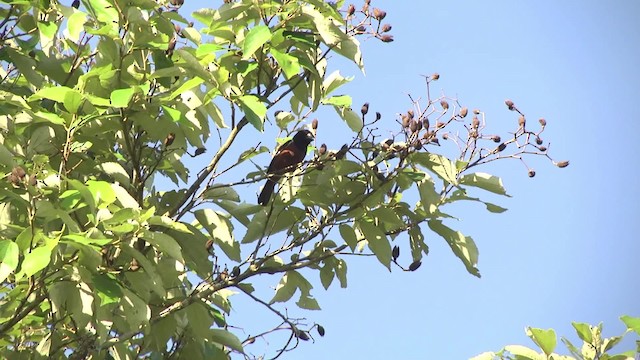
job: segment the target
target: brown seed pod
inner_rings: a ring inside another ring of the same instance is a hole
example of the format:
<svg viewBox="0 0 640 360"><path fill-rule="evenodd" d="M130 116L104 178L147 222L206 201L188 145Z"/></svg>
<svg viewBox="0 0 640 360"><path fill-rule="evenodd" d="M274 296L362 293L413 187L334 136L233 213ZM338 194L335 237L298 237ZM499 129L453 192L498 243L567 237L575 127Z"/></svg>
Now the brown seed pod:
<svg viewBox="0 0 640 360"><path fill-rule="evenodd" d="M402 124L404 128L410 127L409 126L411 122L411 119L407 116L406 115L402 115L401 120L402 118Z"/></svg>
<svg viewBox="0 0 640 360"><path fill-rule="evenodd" d="M436 124L436 128L440 129L441 128L445 127L446 125L446 123L441 122L437 122Z"/></svg>
<svg viewBox="0 0 640 360"><path fill-rule="evenodd" d="M323 326L319 325L317 325L317 330L319 335L322 337L325 335L325 330Z"/></svg>
<svg viewBox="0 0 640 360"><path fill-rule="evenodd" d="M164 142L165 147L172 145L175 139L175 134L173 133L169 133L165 139Z"/></svg>
<svg viewBox="0 0 640 360"><path fill-rule="evenodd" d="M497 135L494 135L490 138L496 143L500 143L501 141L501 137Z"/></svg>
<svg viewBox="0 0 640 360"><path fill-rule="evenodd" d="M421 265L421 261L419 260L417 260L413 262L409 265L409 271L416 271Z"/></svg>
<svg viewBox="0 0 640 360"><path fill-rule="evenodd" d="M442 135L442 139L447 140L448 140L449 136L449 134L447 133L443 133Z"/></svg>
<svg viewBox="0 0 640 360"><path fill-rule="evenodd" d="M80 0L75 0L73 1L71 6L76 9L78 9L80 4Z"/></svg>
<svg viewBox="0 0 640 360"><path fill-rule="evenodd" d="M514 102L512 100L508 99L504 101L506 102L505 103L509 110L514 110L515 108L514 106Z"/></svg>
<svg viewBox="0 0 640 360"><path fill-rule="evenodd" d="M422 122L423 124L423 128L428 130L430 126L430 124L428 118L424 118Z"/></svg>
<svg viewBox="0 0 640 360"><path fill-rule="evenodd" d="M419 140L414 143L414 148L417 150L421 150L423 146L421 140L420 142Z"/></svg>
<svg viewBox="0 0 640 360"><path fill-rule="evenodd" d="M568 166L569 165L569 161L565 160L566 161L561 161L556 163L556 167L557 166L560 168L564 168Z"/></svg>
<svg viewBox="0 0 640 360"><path fill-rule="evenodd" d="M37 181L36 176L35 174L29 176L29 180L28 182L30 186L35 186L37 185Z"/></svg>
<svg viewBox="0 0 640 360"><path fill-rule="evenodd" d="M174 27L175 33L180 35L181 30L181 26L179 24L175 23L174 22Z"/></svg>
<svg viewBox="0 0 640 360"><path fill-rule="evenodd" d="M166 51L166 53L168 56L172 56L173 52L174 48L175 50L176 43L177 41L175 36L171 38L171 39L169 42L168 47Z"/></svg>
<svg viewBox="0 0 640 360"><path fill-rule="evenodd" d="M521 115L518 119L518 123L521 128L524 128L526 124L526 120L524 116Z"/></svg>
<svg viewBox="0 0 640 360"><path fill-rule="evenodd" d="M354 4L350 4L348 7L347 12L347 16L352 16L355 12L355 6Z"/></svg>
<svg viewBox="0 0 640 360"><path fill-rule="evenodd" d="M543 152L546 152L547 150L548 149L544 146L542 146L538 147L539 150Z"/></svg>
<svg viewBox="0 0 640 360"><path fill-rule="evenodd" d="M449 106L448 102L445 100L441 100L440 104L445 112L448 110Z"/></svg>
<svg viewBox="0 0 640 360"><path fill-rule="evenodd" d="M371 0L366 0L364 1L366 5L370 5Z"/></svg>
<svg viewBox="0 0 640 360"><path fill-rule="evenodd" d="M478 118L475 115L472 120L472 125L471 123L472 128L476 129L478 128L480 123Z"/></svg>
<svg viewBox="0 0 640 360"><path fill-rule="evenodd" d="M536 173L533 169L529 169L528 172L528 176L531 178L535 177Z"/></svg>
<svg viewBox="0 0 640 360"><path fill-rule="evenodd" d="M410 119L414 119L414 111L410 109L410 110L407 111L407 115Z"/></svg>
<svg viewBox="0 0 640 360"><path fill-rule="evenodd" d="M439 79L440 75L437 73L435 73L431 75L431 79L435 81L437 81Z"/></svg>
<svg viewBox="0 0 640 360"><path fill-rule="evenodd" d="M355 31L357 33L365 33L366 31L366 27L362 25L361 25L357 27L356 26Z"/></svg>
<svg viewBox="0 0 640 360"><path fill-rule="evenodd" d="M376 112L376 119L374 120L379 121L381 118L381 114L380 112Z"/></svg>
<svg viewBox="0 0 640 360"><path fill-rule="evenodd" d="M474 109L473 112L475 115L478 115L482 112L478 109Z"/></svg>
<svg viewBox="0 0 640 360"><path fill-rule="evenodd" d="M382 10L378 8L374 8L373 13L374 18L379 21L383 20L386 16L386 11Z"/></svg>
<svg viewBox="0 0 640 360"><path fill-rule="evenodd" d="M369 4L366 4L366 3L362 6L361 10L364 14L368 16L369 14Z"/></svg>
<svg viewBox="0 0 640 360"><path fill-rule="evenodd" d="M544 118L540 118L539 121L539 122L543 127L546 126L547 123L545 119Z"/></svg>
<svg viewBox="0 0 640 360"><path fill-rule="evenodd" d="M400 250L399 246L395 245L392 250L392 257L395 261L399 256L400 252Z"/></svg>
<svg viewBox="0 0 640 360"><path fill-rule="evenodd" d="M341 148L335 155L335 159L339 160L344 158L349 149L349 148L346 144L341 147Z"/></svg>
<svg viewBox="0 0 640 360"><path fill-rule="evenodd" d="M393 36L388 34L383 34L385 35L381 35L380 38L381 41L386 43L394 41Z"/></svg>
<svg viewBox="0 0 640 360"><path fill-rule="evenodd" d="M459 115L460 115L461 118L465 118L466 117L468 113L468 109L467 107L463 107L460 111Z"/></svg>
<svg viewBox="0 0 640 360"><path fill-rule="evenodd" d="M383 33L391 31L392 27L390 24L384 24L381 28L380 32Z"/></svg>
<svg viewBox="0 0 640 360"><path fill-rule="evenodd" d="M170 3L175 6L182 6L184 4L184 0L170 0Z"/></svg>
<svg viewBox="0 0 640 360"><path fill-rule="evenodd" d="M17 166L13 168L11 174L21 180L22 179L26 176L26 173L24 169L20 166Z"/></svg>
<svg viewBox="0 0 640 360"><path fill-rule="evenodd" d="M506 148L506 144L504 143L502 143L498 146L497 151L500 152L501 152L505 150Z"/></svg>
<svg viewBox="0 0 640 360"><path fill-rule="evenodd" d="M208 253L212 255L213 255L213 250L214 240L212 239L208 239L205 245L205 248L207 252Z"/></svg>
<svg viewBox="0 0 640 360"><path fill-rule="evenodd" d="M200 147L195 150L194 156L198 156L206 152L206 148L202 147Z"/></svg>
<svg viewBox="0 0 640 360"><path fill-rule="evenodd" d="M418 122L416 121L411 121L410 124L409 128L411 132L412 133L416 133L414 132L418 131Z"/></svg>
<svg viewBox="0 0 640 360"><path fill-rule="evenodd" d="M310 338L306 332L302 331L298 331L296 334L296 336L300 339L304 341L308 341Z"/></svg>
<svg viewBox="0 0 640 360"><path fill-rule="evenodd" d="M436 144L436 145L440 146L439 139L434 137L432 139L431 137L430 143Z"/></svg>
<svg viewBox="0 0 640 360"><path fill-rule="evenodd" d="M541 145L543 144L543 140L539 137L536 137L536 141L535 139L537 145Z"/></svg>
<svg viewBox="0 0 640 360"><path fill-rule="evenodd" d="M369 103L367 102L368 103L364 103L361 108L361 113L362 115L366 115L368 113L369 109Z"/></svg>
<svg viewBox="0 0 640 360"><path fill-rule="evenodd" d="M326 144L323 143L318 150L319 155L321 155L321 156L325 154L327 150L327 148Z"/></svg>
<svg viewBox="0 0 640 360"><path fill-rule="evenodd" d="M316 118L312 120L311 127L314 131L315 130L318 128L318 119Z"/></svg>

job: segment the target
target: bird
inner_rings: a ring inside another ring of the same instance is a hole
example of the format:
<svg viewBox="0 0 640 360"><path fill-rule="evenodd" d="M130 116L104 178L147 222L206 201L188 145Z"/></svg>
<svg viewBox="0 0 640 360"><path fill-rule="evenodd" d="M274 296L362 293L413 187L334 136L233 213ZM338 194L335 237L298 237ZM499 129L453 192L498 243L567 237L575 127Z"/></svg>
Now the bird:
<svg viewBox="0 0 640 360"><path fill-rule="evenodd" d="M302 162L306 155L308 145L314 140L314 134L309 130L304 129L297 132L292 139L288 141L278 148L267 170L268 179L258 197L258 203L264 206L268 203L274 191L275 186L279 179L286 173L294 170L296 166Z"/></svg>

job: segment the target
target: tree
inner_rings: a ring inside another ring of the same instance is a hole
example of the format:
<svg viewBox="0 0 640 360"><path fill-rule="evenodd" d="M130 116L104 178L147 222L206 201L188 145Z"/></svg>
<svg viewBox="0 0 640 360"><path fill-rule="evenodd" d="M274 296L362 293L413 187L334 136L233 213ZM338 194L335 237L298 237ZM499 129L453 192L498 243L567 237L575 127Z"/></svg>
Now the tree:
<svg viewBox="0 0 640 360"><path fill-rule="evenodd" d="M22 355L129 358L144 357L226 358L232 353L245 354L255 339L285 332L284 343L271 354L276 357L325 329L288 315L279 306L295 297L299 309L320 309L311 291L317 276L326 290L335 282L347 287L347 258L354 255L370 255L388 269L417 270L429 249L424 234L431 231L441 236L471 274L479 277L478 251L472 238L448 226L445 205L465 200L483 203L490 212L499 213L507 210L469 194L477 188L508 197L500 178L476 170L482 165L503 159L536 155L548 157L557 167L567 167L568 161L552 161L540 136L547 121L527 125L524 113L509 99L505 103L518 119L509 138L486 133L485 113L462 106L457 98L431 95L430 86L440 75L428 75L426 100L411 100L411 109L392 121L370 110L369 103L354 112L351 97L338 91L351 79L327 70L334 53L364 68L358 37L393 41L383 10L371 7L367 0L361 8L315 0L276 1L226 1L218 10L203 9L192 14L193 22L179 13L183 1L121 0L76 0L69 6L53 1L32 2L3 1L0 34L2 140L0 162L7 179L0 190L4 199L0 227L0 305L2 356ZM264 163L253 162L255 156L272 151L270 141L251 147L241 141L252 127L262 132L267 127L278 129L281 142L306 124L321 140L324 129L342 126L352 132L352 140L342 146L314 145L311 158L281 181L277 196L266 206L257 205L254 194L266 177ZM233 295L246 296L282 320L258 333L241 336L229 315ZM310 120L320 107L334 109L341 123ZM444 141L458 145L455 157L437 153ZM275 294L270 294L265 281L277 282ZM202 166L196 171L189 170L194 161ZM394 137L382 138L393 128Z"/></svg>
<svg viewBox="0 0 640 360"><path fill-rule="evenodd" d="M526 333L542 352L539 353L532 349L521 345L509 345L497 352L486 352L475 357L471 360L508 359L519 359L526 360L530 359L593 360L600 359L623 360L629 360L640 354L640 342L636 340L637 347L636 352L632 350L617 354L611 354L611 350L622 341L625 335L632 332L640 336L640 319L624 315L620 318L625 324L627 329L622 335L604 338L602 333L603 329L602 322L596 326L585 323L575 322L571 323L583 345L579 349L568 339L562 336L561 340L573 356L565 356L554 353L557 343L556 333L553 329L527 328Z"/></svg>

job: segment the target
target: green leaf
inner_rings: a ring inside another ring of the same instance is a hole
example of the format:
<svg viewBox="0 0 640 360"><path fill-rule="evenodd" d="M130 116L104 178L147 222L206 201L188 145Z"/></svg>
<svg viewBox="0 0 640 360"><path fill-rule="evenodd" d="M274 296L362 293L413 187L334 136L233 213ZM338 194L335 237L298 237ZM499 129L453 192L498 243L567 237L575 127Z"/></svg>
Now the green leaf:
<svg viewBox="0 0 640 360"><path fill-rule="evenodd" d="M341 235L343 239L351 249L353 251L355 251L358 242L356 234L353 228L350 226L346 224L342 224L340 225L339 226L339 230Z"/></svg>
<svg viewBox="0 0 640 360"><path fill-rule="evenodd" d="M640 335L640 317L633 317L625 315L626 316L621 316L620 318L624 323L627 326L628 330L634 331L636 334Z"/></svg>
<svg viewBox="0 0 640 360"><path fill-rule="evenodd" d="M227 346L232 349L241 353L244 353L243 347L241 342L235 335L228 331L220 329L211 329L210 332L211 336L211 340L217 343L222 345Z"/></svg>
<svg viewBox="0 0 640 360"><path fill-rule="evenodd" d="M385 234L381 229L372 222L364 220L357 222L357 226L362 232L367 242L368 246L382 264L386 266L390 270L392 250L390 243Z"/></svg>
<svg viewBox="0 0 640 360"><path fill-rule="evenodd" d="M240 198L238 193L230 186L217 184L215 184L207 188L207 190L203 193L202 197L205 199L220 200L227 200L235 202L240 202Z"/></svg>
<svg viewBox="0 0 640 360"><path fill-rule="evenodd" d="M272 304L278 302L285 302L291 299L297 289L297 286L294 281L290 281L290 272L286 272L283 276L276 287L276 292L274 296L270 301L269 304Z"/></svg>
<svg viewBox="0 0 640 360"><path fill-rule="evenodd" d="M298 58L282 52L271 47L270 52L282 69L286 79L290 79L294 77L299 73L301 68L299 63Z"/></svg>
<svg viewBox="0 0 640 360"><path fill-rule="evenodd" d="M483 173L479 173L466 174L460 178L460 184L462 184L481 188L490 192L505 196L510 197L506 192L505 188L503 187L502 180L498 177L489 174Z"/></svg>
<svg viewBox="0 0 640 360"><path fill-rule="evenodd" d="M347 124L352 131L358 133L362 130L363 126L363 122L362 118L355 113L351 108L345 107L334 106L335 110L338 114Z"/></svg>
<svg viewBox="0 0 640 360"><path fill-rule="evenodd" d="M352 99L351 96L347 95L341 95L337 96L333 96L322 100L322 104L327 105L333 105L339 107L351 107L352 103Z"/></svg>
<svg viewBox="0 0 640 360"><path fill-rule="evenodd" d="M266 106L259 99L259 98L253 95L245 95L238 98L239 103L241 108L245 115L249 123L253 125L257 130L262 131L263 129L263 125L265 117L267 110Z"/></svg>
<svg viewBox="0 0 640 360"><path fill-rule="evenodd" d="M43 88L38 91L29 98L29 101L32 101L43 98L52 100L61 103L63 103L68 92L75 90L65 86L58 86L56 87L49 87Z"/></svg>
<svg viewBox="0 0 640 360"><path fill-rule="evenodd" d="M135 88L127 88L123 89L119 89L112 91L110 97L111 105L118 108L124 108L128 107L130 102L132 98L135 93Z"/></svg>
<svg viewBox="0 0 640 360"><path fill-rule="evenodd" d="M122 288L119 286L118 282L112 274L94 274L92 278L93 284L95 288L97 294L101 300L101 305L106 305L112 303L116 303L119 301L123 294Z"/></svg>
<svg viewBox="0 0 640 360"><path fill-rule="evenodd" d="M457 185L458 183L457 176L458 172L453 162L444 156L438 154L422 152L414 152L411 156L412 160L432 171L443 180L450 184Z"/></svg>
<svg viewBox="0 0 640 360"><path fill-rule="evenodd" d="M528 336L542 349L544 353L548 356L553 353L557 344L557 338L554 330L550 329L546 330L537 328L532 328L528 327L526 330Z"/></svg>
<svg viewBox="0 0 640 360"><path fill-rule="evenodd" d="M593 336L592 332L591 327L590 325L586 323L572 322L572 325L575 329L580 339L587 343L591 344L593 340Z"/></svg>
<svg viewBox="0 0 640 360"><path fill-rule="evenodd" d="M66 93L63 102L64 106L69 113L76 114L78 113L78 110L82 104L84 100L82 94L75 90L71 90Z"/></svg>
<svg viewBox="0 0 640 360"><path fill-rule="evenodd" d="M475 243L471 237L465 237L461 232L453 230L446 226L439 220L429 220L428 223L429 227L445 239L455 254L463 263L469 273L475 276L480 277L479 271L476 267L478 260L478 250Z"/></svg>
<svg viewBox="0 0 640 360"><path fill-rule="evenodd" d="M353 80L354 78L353 76L345 78L340 74L339 70L337 70L326 76L324 82L323 80L323 85L325 96L328 95L343 85Z"/></svg>
<svg viewBox="0 0 640 360"><path fill-rule="evenodd" d="M30 277L46 267L50 263L53 247L47 246L40 246L25 255L23 262L22 261L20 272L16 276L17 280L23 276Z"/></svg>
<svg viewBox="0 0 640 360"><path fill-rule="evenodd" d="M521 360L541 360L540 355L534 350L524 346L518 345L508 345L503 348L507 351L516 356L516 359Z"/></svg>
<svg viewBox="0 0 640 360"><path fill-rule="evenodd" d="M84 25L86 21L87 14L80 11L75 11L68 19L67 24L69 35L69 39L75 42L79 40L80 33L84 30Z"/></svg>
<svg viewBox="0 0 640 360"><path fill-rule="evenodd" d="M199 209L194 212L195 216L198 221L209 233L215 241L230 259L237 261L241 261L240 247L238 242L234 240L233 231L233 225L225 215L212 210L213 209Z"/></svg>
<svg viewBox="0 0 640 360"><path fill-rule="evenodd" d="M19 250L18 245L14 242L10 240L2 240L0 243L0 283L3 283L8 276L17 269L19 258Z"/></svg>
<svg viewBox="0 0 640 360"><path fill-rule="evenodd" d="M147 241L153 245L158 249L172 258L184 263L184 259L183 257L181 248L174 238L164 233L158 232L153 232L145 229L142 234L142 238Z"/></svg>
<svg viewBox="0 0 640 360"><path fill-rule="evenodd" d="M262 46L271 39L272 34L271 33L268 26L264 25L259 25L252 28L247 35L244 41L243 46L243 55L242 59L245 60L251 58L254 53Z"/></svg>

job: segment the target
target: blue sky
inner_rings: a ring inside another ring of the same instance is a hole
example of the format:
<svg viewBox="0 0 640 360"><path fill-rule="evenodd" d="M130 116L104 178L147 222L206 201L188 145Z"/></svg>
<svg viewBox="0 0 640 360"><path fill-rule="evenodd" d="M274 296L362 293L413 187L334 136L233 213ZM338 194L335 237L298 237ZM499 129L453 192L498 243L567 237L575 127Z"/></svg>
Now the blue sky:
<svg viewBox="0 0 640 360"><path fill-rule="evenodd" d="M407 94L424 95L423 74L440 73L441 77L433 89L458 98L464 105L486 111L489 127L502 134L512 129L517 118L503 104L508 97L532 119L547 118L546 140L551 140L551 156L572 161L567 169L558 169L541 157L528 161L538 175L528 179L525 167L515 161L497 162L483 170L501 176L512 198L485 196L491 201L509 209L505 214L491 214L475 203L450 209L461 221L449 224L474 238L479 248L481 279L469 275L442 239L433 234L426 234L431 252L417 273L389 272L373 259L350 258L347 290L333 286L326 293L316 280L314 294L324 310L309 313L287 304L290 314L323 324L327 334L285 355L283 359L463 359L513 343L533 345L524 334L524 326L551 328L578 344L570 321L605 323L604 336L618 335L625 328L617 318L621 315L639 316L637 260L640 249L640 192L637 183L639 161L638 136L640 129L637 113L640 91L640 2L575 1L493 2L465 1L436 2L373 0L371 5L385 10L396 41L387 45L373 40L363 41L366 77L350 64L339 65L343 74L357 77L346 89L357 105L367 101L388 120L411 107ZM264 315L263 310L239 299L230 322L268 324L278 319ZM317 141L339 148L325 125L336 119L322 118ZM278 349L279 342L254 344L252 353ZM187 1L183 14L203 5ZM631 334L622 351L634 348ZM258 138L257 131L246 134Z"/></svg>

